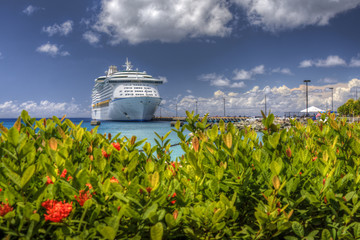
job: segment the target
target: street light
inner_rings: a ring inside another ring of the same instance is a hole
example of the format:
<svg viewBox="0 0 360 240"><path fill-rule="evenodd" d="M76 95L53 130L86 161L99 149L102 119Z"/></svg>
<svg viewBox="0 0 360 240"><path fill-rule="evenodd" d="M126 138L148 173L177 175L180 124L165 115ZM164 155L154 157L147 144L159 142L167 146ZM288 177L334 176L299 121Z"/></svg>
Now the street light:
<svg viewBox="0 0 360 240"><path fill-rule="evenodd" d="M306 116L308 116L308 83L312 81L310 80L304 80L304 81L306 85Z"/></svg>
<svg viewBox="0 0 360 240"><path fill-rule="evenodd" d="M223 102L224 114L224 118L226 116L225 113L225 98L223 98Z"/></svg>
<svg viewBox="0 0 360 240"><path fill-rule="evenodd" d="M267 106L266 103L267 105L266 100L266 92L265 94L265 116L267 116Z"/></svg>
<svg viewBox="0 0 360 240"><path fill-rule="evenodd" d="M333 89L335 88L332 87L328 88L332 90L332 106L331 110L333 111Z"/></svg>
<svg viewBox="0 0 360 240"><path fill-rule="evenodd" d="M176 117L178 117L178 103L176 103Z"/></svg>
<svg viewBox="0 0 360 240"><path fill-rule="evenodd" d="M196 116L198 113L198 101L196 99Z"/></svg>

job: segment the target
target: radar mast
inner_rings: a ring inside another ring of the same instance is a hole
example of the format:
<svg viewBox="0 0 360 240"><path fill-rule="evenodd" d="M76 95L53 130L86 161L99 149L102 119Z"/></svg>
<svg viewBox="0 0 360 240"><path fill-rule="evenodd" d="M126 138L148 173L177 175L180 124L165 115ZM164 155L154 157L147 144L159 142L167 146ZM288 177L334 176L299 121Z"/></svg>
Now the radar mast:
<svg viewBox="0 0 360 240"><path fill-rule="evenodd" d="M126 67L126 71L131 71L133 66L132 66L130 61L128 59L127 57L126 60L125 65L122 66Z"/></svg>

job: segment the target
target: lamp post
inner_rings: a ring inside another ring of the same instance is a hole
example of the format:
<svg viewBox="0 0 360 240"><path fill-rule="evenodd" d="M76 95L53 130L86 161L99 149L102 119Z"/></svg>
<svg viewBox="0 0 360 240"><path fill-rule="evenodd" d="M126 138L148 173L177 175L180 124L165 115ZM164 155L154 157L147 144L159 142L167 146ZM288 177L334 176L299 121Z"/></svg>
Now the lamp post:
<svg viewBox="0 0 360 240"><path fill-rule="evenodd" d="M267 107L266 96L266 92L265 94L265 116L267 116Z"/></svg>
<svg viewBox="0 0 360 240"><path fill-rule="evenodd" d="M196 116L198 113L198 101L196 99Z"/></svg>
<svg viewBox="0 0 360 240"><path fill-rule="evenodd" d="M178 103L176 103L176 117L178 117Z"/></svg>
<svg viewBox="0 0 360 240"><path fill-rule="evenodd" d="M306 116L308 116L308 83L312 81L310 80L304 80L304 81L306 85Z"/></svg>
<svg viewBox="0 0 360 240"><path fill-rule="evenodd" d="M328 88L331 90L332 90L332 106L331 110L333 111L333 87Z"/></svg>
<svg viewBox="0 0 360 240"><path fill-rule="evenodd" d="M223 98L223 106L224 114L224 118L226 116L225 111L225 98Z"/></svg>

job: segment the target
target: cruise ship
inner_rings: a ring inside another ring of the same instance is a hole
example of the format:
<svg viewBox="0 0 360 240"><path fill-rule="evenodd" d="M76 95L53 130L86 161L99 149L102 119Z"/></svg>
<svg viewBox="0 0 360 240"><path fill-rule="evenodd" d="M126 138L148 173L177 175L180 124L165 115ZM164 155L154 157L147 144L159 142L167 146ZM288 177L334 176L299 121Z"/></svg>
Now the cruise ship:
<svg viewBox="0 0 360 240"><path fill-rule="evenodd" d="M148 121L152 119L157 108L161 101L157 86L164 82L160 79L155 78L143 71L133 70L132 67L131 62L126 59L124 71L118 71L116 66L110 66L105 76L101 76L95 79L95 84L92 91L92 119L97 120L122 121Z"/></svg>

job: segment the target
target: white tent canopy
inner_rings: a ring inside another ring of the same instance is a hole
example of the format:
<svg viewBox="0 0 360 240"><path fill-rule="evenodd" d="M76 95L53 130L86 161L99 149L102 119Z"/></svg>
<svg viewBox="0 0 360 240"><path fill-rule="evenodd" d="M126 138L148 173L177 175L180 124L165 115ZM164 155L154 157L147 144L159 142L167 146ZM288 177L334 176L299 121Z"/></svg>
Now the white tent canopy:
<svg viewBox="0 0 360 240"><path fill-rule="evenodd" d="M319 112L323 112L325 111L314 106L312 106L308 108L306 112L306 109L301 110L301 112L315 113L314 112L316 113Z"/></svg>

